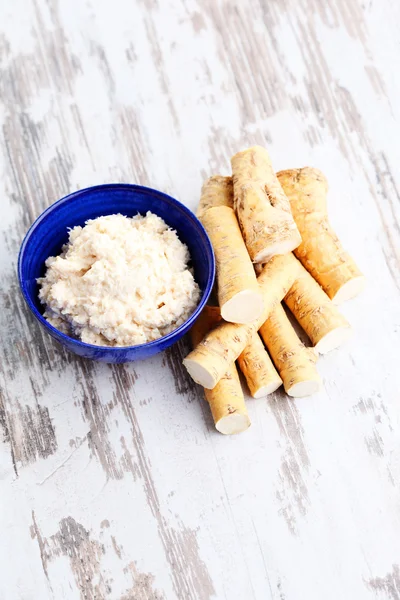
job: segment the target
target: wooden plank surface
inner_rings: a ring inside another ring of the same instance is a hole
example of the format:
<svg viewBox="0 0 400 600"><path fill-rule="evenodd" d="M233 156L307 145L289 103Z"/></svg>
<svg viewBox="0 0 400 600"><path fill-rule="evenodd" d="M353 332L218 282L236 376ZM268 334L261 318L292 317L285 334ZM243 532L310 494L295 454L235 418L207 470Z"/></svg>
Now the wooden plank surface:
<svg viewBox="0 0 400 600"><path fill-rule="evenodd" d="M400 390L398 382L400 350L399 170L400 64L399 36L400 6L397 0L95 0L6 0L0 3L0 121L3 135L0 149L1 265L0 353L0 600L94 599L361 600L399 600L400 593ZM320 359L326 390L315 397L290 401L279 392L266 400L248 400L253 427L243 435L228 439L215 433L200 390L187 377L180 363L188 348L186 342L147 362L112 367L79 360L56 345L31 318L20 296L16 276L16 255L26 229L45 207L63 195L88 185L111 181L137 182L164 190L195 208L203 178L215 172L229 173L229 156L254 142L268 146L276 169L310 165L323 169L330 181L329 209L334 227L369 279L365 294L342 307L356 331L348 345Z"/></svg>

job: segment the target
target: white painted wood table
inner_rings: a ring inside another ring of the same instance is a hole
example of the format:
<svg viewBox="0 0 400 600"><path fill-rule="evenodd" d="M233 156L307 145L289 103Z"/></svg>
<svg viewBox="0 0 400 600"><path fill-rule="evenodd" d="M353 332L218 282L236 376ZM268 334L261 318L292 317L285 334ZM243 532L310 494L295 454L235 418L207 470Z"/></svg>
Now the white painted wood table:
<svg viewBox="0 0 400 600"><path fill-rule="evenodd" d="M0 118L3 136L0 151L1 250L0 471L0 600L92 599L363 600L400 598L400 290L399 232L400 2L394 0L72 0L3 0L0 4ZM321 168L330 179L330 218L343 241L369 279L368 291L342 308L356 330L350 343L320 360L326 390L314 397L291 401L281 393L248 404L253 427L244 434L227 439L214 431L201 391L187 377L180 361L189 348L186 341L149 361L123 366L96 364L71 356L41 331L21 300L16 277L16 254L27 227L46 206L69 192L93 184L111 181L136 182L162 189L195 209L202 180L212 173L228 174L230 155L256 142L267 146L277 169L311 165Z"/></svg>

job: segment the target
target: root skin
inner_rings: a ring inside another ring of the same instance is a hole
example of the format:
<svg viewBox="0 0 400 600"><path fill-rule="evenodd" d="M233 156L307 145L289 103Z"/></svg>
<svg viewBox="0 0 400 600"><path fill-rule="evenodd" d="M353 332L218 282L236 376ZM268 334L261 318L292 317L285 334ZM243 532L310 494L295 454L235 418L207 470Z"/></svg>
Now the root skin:
<svg viewBox="0 0 400 600"><path fill-rule="evenodd" d="M216 429L221 433L228 435L242 432L250 426L250 420L245 403L244 397L236 366L234 362L212 390L205 389L204 391L206 400L208 401ZM208 331L217 325L221 320L220 311L219 307L206 306L199 318L190 330L193 345L197 345L201 341Z"/></svg>
<svg viewBox="0 0 400 600"><path fill-rule="evenodd" d="M267 263L257 280L263 295L264 309L259 319L250 324L244 325L223 322L207 334L188 356L184 359L183 363L193 380L208 389L212 389L243 351L253 335L266 320L273 309L289 291L299 273L300 264L291 253L284 256L277 256Z"/></svg>
<svg viewBox="0 0 400 600"><path fill-rule="evenodd" d="M344 249L340 241L331 226L328 219L326 198L328 190L328 183L322 172L317 169L309 167L280 171L277 175L279 180L286 195L289 199L293 216L302 238L302 242L294 251L296 256L319 284L334 303L338 304L359 294L365 288L365 278L351 257Z"/></svg>
<svg viewBox="0 0 400 600"><path fill-rule="evenodd" d="M252 337L249 343L238 358L238 364L246 380L250 392L253 398L259 398L267 395L275 391L282 385L282 380L275 368L273 363L260 338L257 332Z"/></svg>
<svg viewBox="0 0 400 600"><path fill-rule="evenodd" d="M316 368L316 355L313 350L305 347L298 337L289 320L281 304L279 304L272 312L269 318L260 328L260 333L276 367L282 379L285 390L288 395L294 397L301 397L311 395L319 391L322 385L321 380Z"/></svg>
<svg viewBox="0 0 400 600"><path fill-rule="evenodd" d="M291 213L290 204L274 171L267 151L258 145L233 155L231 160L233 177L234 205L244 240L251 258L254 263L266 262L276 255L285 254L297 247L301 242L301 238Z"/></svg>

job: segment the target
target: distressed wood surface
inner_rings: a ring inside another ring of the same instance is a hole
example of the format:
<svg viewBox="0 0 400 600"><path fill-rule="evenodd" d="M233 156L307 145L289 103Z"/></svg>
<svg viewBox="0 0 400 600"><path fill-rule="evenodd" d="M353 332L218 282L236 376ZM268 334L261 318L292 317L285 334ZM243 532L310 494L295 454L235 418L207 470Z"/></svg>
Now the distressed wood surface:
<svg viewBox="0 0 400 600"><path fill-rule="evenodd" d="M0 3L0 119L3 135L0 150L1 246L0 379L0 599L226 600L400 600L400 342L399 177L400 57L399 39L400 7L398 0L85 0L5 0ZM203 178L215 172L229 173L229 156L254 142L268 146L276 169L311 165L323 169L330 181L329 207L334 228L369 279L366 293L342 307L356 330L350 343L320 360L326 390L315 397L290 401L281 393L248 404L253 427L243 435L229 439L215 433L200 390L187 378L180 362L187 351L186 341L150 361L124 366L97 365L68 354L40 330L21 300L16 277L16 257L25 230L47 205L75 189L102 182L129 181L160 188L195 208Z"/></svg>

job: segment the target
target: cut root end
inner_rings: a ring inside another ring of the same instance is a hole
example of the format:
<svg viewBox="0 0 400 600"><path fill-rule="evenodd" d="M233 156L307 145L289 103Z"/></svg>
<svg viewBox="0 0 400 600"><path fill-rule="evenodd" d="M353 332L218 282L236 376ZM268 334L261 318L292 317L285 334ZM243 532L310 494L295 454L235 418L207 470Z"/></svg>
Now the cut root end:
<svg viewBox="0 0 400 600"><path fill-rule="evenodd" d="M275 382L272 382L268 385L266 385L262 387L253 394L252 397L256 399L262 398L276 391L282 384L282 380L280 379Z"/></svg>
<svg viewBox="0 0 400 600"><path fill-rule="evenodd" d="M303 381L296 383L290 387L284 390L289 396L298 398L310 396L320 391L321 387L321 381L317 380L311 380L307 381Z"/></svg>
<svg viewBox="0 0 400 600"><path fill-rule="evenodd" d="M221 315L224 320L232 323L245 324L257 320L262 313L264 307L263 302L263 298L261 292L250 290L243 290L235 295L221 307Z"/></svg>
<svg viewBox="0 0 400 600"><path fill-rule="evenodd" d="M339 347L351 337L352 333L351 327L339 327L334 329L327 334L322 338L319 341L313 348L320 354L325 354Z"/></svg>
<svg viewBox="0 0 400 600"><path fill-rule="evenodd" d="M350 280L345 284L341 287L332 299L334 304L338 305L357 296L359 294L364 290L366 283L366 279L364 276L360 276Z"/></svg>
<svg viewBox="0 0 400 600"><path fill-rule="evenodd" d="M221 433L226 435L230 435L240 433L244 431L249 428L251 423L248 414L233 413L221 418L215 424L216 429Z"/></svg>
<svg viewBox="0 0 400 600"><path fill-rule="evenodd" d="M199 384L206 389L213 389L217 383L216 379L212 375L209 370L204 367L198 363L190 359L184 359L183 364L187 370L190 376L195 382Z"/></svg>
<svg viewBox="0 0 400 600"><path fill-rule="evenodd" d="M300 240L296 238L295 240L289 240L282 242L278 242L259 252L255 257L253 261L255 263L265 263L267 262L276 255L283 255L288 253L294 250L301 242L301 238Z"/></svg>

